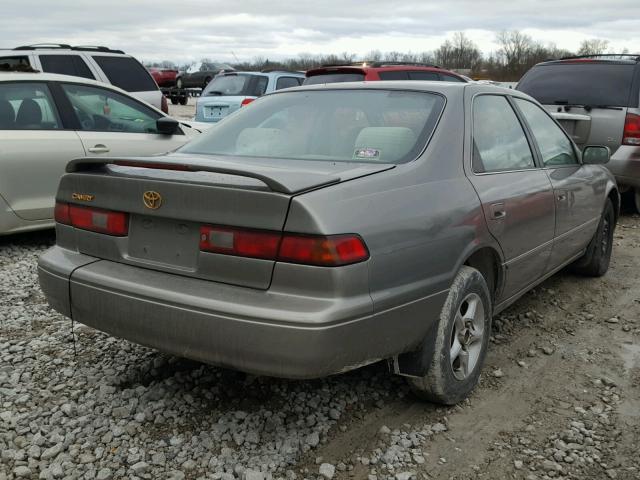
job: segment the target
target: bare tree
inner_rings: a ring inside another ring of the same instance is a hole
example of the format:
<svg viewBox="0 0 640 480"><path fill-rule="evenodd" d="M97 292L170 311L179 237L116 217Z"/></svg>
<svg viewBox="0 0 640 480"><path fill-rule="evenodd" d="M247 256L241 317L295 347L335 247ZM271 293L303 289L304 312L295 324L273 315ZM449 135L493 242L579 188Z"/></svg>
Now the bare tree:
<svg viewBox="0 0 640 480"><path fill-rule="evenodd" d="M578 55L598 55L606 53L609 46L609 41L601 39L589 39L581 42L578 52L577 51Z"/></svg>
<svg viewBox="0 0 640 480"><path fill-rule="evenodd" d="M456 32L451 40L447 39L434 53L436 63L446 68L455 69L472 69L480 62L482 55L476 44L472 41L462 32Z"/></svg>

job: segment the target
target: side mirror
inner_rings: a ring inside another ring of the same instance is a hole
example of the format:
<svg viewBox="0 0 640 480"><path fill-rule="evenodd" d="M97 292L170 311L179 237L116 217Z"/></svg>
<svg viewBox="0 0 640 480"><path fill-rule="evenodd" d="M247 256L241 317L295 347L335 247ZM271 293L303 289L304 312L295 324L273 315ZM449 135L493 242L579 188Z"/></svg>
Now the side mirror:
<svg viewBox="0 0 640 480"><path fill-rule="evenodd" d="M179 122L174 119L170 117L160 117L156 122L156 127L159 134L168 135L173 135L178 131L179 127Z"/></svg>
<svg viewBox="0 0 640 480"><path fill-rule="evenodd" d="M582 154L582 159L584 164L597 165L603 165L609 162L610 158L610 150L607 146L592 145L584 147Z"/></svg>

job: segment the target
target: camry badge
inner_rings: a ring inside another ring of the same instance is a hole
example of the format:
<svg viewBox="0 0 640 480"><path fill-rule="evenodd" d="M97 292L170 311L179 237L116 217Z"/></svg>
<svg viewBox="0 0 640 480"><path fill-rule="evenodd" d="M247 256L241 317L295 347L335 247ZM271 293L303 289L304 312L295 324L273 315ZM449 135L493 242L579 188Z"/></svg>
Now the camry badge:
<svg viewBox="0 0 640 480"><path fill-rule="evenodd" d="M162 196L158 192L152 191L146 191L143 195L143 201L145 206L150 209L155 210L159 208L162 204Z"/></svg>

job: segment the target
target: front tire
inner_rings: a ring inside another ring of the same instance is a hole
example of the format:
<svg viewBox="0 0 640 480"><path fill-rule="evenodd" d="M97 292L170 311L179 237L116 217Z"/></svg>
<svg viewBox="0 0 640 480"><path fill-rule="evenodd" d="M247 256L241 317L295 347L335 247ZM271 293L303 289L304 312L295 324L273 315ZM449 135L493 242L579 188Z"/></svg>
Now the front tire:
<svg viewBox="0 0 640 480"><path fill-rule="evenodd" d="M582 275L596 277L603 276L607 271L610 263L615 225L615 212L611 200L607 199L598 227L583 256L574 263L573 270Z"/></svg>
<svg viewBox="0 0 640 480"><path fill-rule="evenodd" d="M435 338L427 338L424 342L434 342L433 348L434 354L425 376L417 378L408 377L409 384L418 396L431 402L448 405L453 405L465 399L477 385L488 348L491 326L492 304L486 281L479 271L471 267L463 266L455 278L441 312L436 331Z"/></svg>

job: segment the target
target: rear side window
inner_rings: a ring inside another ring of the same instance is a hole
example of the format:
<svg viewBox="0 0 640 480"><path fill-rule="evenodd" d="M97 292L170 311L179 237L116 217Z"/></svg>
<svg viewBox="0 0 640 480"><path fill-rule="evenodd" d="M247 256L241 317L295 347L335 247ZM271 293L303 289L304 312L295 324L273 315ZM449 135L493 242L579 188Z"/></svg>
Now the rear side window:
<svg viewBox="0 0 640 480"><path fill-rule="evenodd" d="M294 87L299 86L302 79L294 77L280 77L277 81L275 90L278 90L286 88Z"/></svg>
<svg viewBox="0 0 640 480"><path fill-rule="evenodd" d="M353 82L364 81L365 77L364 73L329 73L325 74L314 75L305 79L303 83L305 85L346 82Z"/></svg>
<svg viewBox="0 0 640 480"><path fill-rule="evenodd" d="M631 64L624 64L589 62L574 63L560 63L541 65L532 68L517 85L517 89L528 94L543 104L553 104L617 106L621 107L637 105L637 99L630 101L635 65Z"/></svg>
<svg viewBox="0 0 640 480"><path fill-rule="evenodd" d="M40 55L39 58L44 72L68 75L81 77L91 79L95 79L89 68L83 58L78 55Z"/></svg>
<svg viewBox="0 0 640 480"><path fill-rule="evenodd" d="M45 84L37 83L15 82L17 83L0 83L0 130L53 130L62 128L58 113L48 88Z"/></svg>
<svg viewBox="0 0 640 480"><path fill-rule="evenodd" d="M464 83L464 79L463 81L461 78L451 75L447 74L443 74L441 73L440 75L443 81L457 82L461 82Z"/></svg>
<svg viewBox="0 0 640 480"><path fill-rule="evenodd" d="M5 70L9 70L14 69L17 67L29 67L30 63L27 56L10 56L6 57L0 57L0 71Z"/></svg>
<svg viewBox="0 0 640 480"><path fill-rule="evenodd" d="M426 71L413 71L408 73L411 80L420 80L435 81L439 81L440 77L438 73Z"/></svg>
<svg viewBox="0 0 640 480"><path fill-rule="evenodd" d="M494 172L528 169L535 167L533 156L523 129L514 111L505 97L494 95L482 95L474 98L473 109L473 169L475 173Z"/></svg>
<svg viewBox="0 0 640 480"><path fill-rule="evenodd" d="M542 156L543 164L550 167L565 165L574 165L579 164L571 142L567 137L559 126L550 118L548 114L539 107L533 103L522 99L515 99L516 104L521 111L530 127L540 150Z"/></svg>
<svg viewBox="0 0 640 480"><path fill-rule="evenodd" d="M130 92L153 91L158 89L157 85L147 70L134 58L121 56L93 56L93 58L104 72L111 84Z"/></svg>

